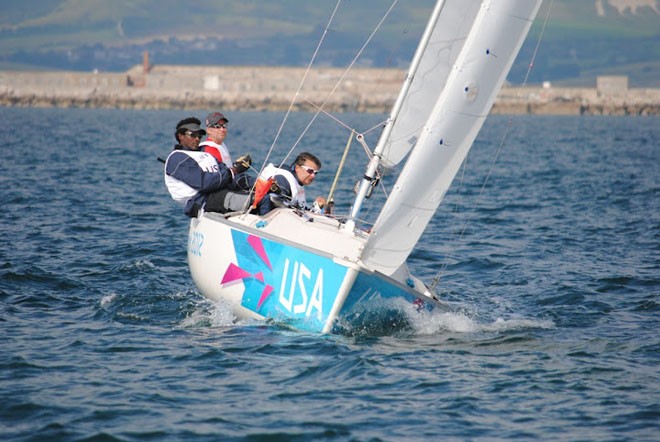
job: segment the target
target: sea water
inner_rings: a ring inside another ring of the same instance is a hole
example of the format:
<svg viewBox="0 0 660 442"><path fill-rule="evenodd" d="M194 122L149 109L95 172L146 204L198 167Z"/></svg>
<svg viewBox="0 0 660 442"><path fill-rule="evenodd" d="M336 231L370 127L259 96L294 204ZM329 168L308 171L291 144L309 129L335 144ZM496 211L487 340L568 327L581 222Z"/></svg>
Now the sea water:
<svg viewBox="0 0 660 442"><path fill-rule="evenodd" d="M175 122L190 115L204 116L208 111L143 111L0 108L2 145L0 185L0 439L13 441L62 440L136 441L297 440L405 441L432 440L658 440L660 433L660 119L651 117L489 117L446 199L410 259L411 270L436 289L450 311L413 316L405 329L354 330L346 335L324 336L299 332L275 323L237 321L225 307L206 301L194 286L186 262L188 220L166 192L158 156L165 157L172 148ZM258 167L267 157L276 163L306 149L319 155L324 166L309 196L328 193L351 128L364 133L373 149L384 115L320 115L306 132L313 114L293 114L284 121L283 113L231 113L227 143L234 157L249 151ZM362 146L352 143L342 177L359 176L368 157ZM337 211L349 210L353 178L336 188ZM362 213L373 219L382 190L378 189Z"/></svg>

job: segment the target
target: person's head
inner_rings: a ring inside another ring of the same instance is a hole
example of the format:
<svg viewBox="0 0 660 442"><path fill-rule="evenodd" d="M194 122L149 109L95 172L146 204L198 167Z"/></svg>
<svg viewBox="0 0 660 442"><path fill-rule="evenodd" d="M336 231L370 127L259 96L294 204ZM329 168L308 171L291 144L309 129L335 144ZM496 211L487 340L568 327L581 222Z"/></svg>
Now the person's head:
<svg viewBox="0 0 660 442"><path fill-rule="evenodd" d="M177 124L175 133L175 137L178 143L187 148L198 151L201 138L207 133L200 127L201 121L193 116L180 121Z"/></svg>
<svg viewBox="0 0 660 442"><path fill-rule="evenodd" d="M322 165L320 160L315 156L308 152L302 152L295 158L293 169L297 179L303 186L311 184L314 180Z"/></svg>
<svg viewBox="0 0 660 442"><path fill-rule="evenodd" d="M227 134L227 130L228 120L222 113L218 112L213 112L208 114L205 120L206 129L207 133L207 139L214 142L218 144L222 144Z"/></svg>

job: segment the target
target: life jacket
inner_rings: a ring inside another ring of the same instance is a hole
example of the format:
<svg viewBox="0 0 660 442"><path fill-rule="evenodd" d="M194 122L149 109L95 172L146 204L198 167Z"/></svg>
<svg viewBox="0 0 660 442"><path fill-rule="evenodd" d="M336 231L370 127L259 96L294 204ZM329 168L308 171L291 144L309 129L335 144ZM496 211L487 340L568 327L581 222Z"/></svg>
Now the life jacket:
<svg viewBox="0 0 660 442"><path fill-rule="evenodd" d="M268 166L266 166L258 178L255 187L255 199L251 208L255 209L265 195L271 192L271 189L275 181L275 176L278 175L283 176L287 181L291 190L291 202L303 207L307 206L306 198L304 188L297 180L294 175L290 170L279 168L270 163Z"/></svg>
<svg viewBox="0 0 660 442"><path fill-rule="evenodd" d="M255 184L254 196L254 200L251 206L251 209L256 209L258 205L263 199L266 194L270 193L273 186L274 180L274 176L267 179L263 178L259 176Z"/></svg>
<svg viewBox="0 0 660 442"><path fill-rule="evenodd" d="M224 143L220 144L214 142L210 140L205 140L199 144L201 150L210 154L214 156L219 163L221 162L225 163L228 167L232 167L232 161L227 147Z"/></svg>
<svg viewBox="0 0 660 442"><path fill-rule="evenodd" d="M165 183L172 198L179 203L184 204L198 193L198 191L184 182L177 179L167 174L165 166ZM170 153L166 161L166 165L167 167L167 162L174 153L181 153L186 155L193 159L199 166L201 170L209 172L218 170L218 164L215 158L209 153L198 151L192 151L177 149Z"/></svg>

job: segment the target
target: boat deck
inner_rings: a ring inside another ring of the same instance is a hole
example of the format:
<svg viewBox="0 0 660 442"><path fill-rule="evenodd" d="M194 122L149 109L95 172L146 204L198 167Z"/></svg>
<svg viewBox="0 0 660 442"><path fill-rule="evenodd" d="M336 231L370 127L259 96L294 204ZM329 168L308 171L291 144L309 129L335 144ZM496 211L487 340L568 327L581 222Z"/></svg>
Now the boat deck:
<svg viewBox="0 0 660 442"><path fill-rule="evenodd" d="M368 237L368 233L359 231L355 232L347 231L339 220L325 215L306 212L300 212L289 209L276 209L264 216L245 214L227 217L216 213L205 213L205 217L240 228L248 228L257 230L259 235L280 242L284 241L302 248L330 257L356 263Z"/></svg>

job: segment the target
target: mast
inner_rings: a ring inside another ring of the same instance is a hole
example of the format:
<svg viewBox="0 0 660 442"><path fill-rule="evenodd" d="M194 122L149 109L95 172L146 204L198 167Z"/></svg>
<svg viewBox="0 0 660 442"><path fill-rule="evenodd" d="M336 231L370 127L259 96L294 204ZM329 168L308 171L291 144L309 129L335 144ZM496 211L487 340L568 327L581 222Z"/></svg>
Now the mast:
<svg viewBox="0 0 660 442"><path fill-rule="evenodd" d="M384 148L406 97L430 39L445 2L445 0L438 0L433 11L416 51L408 71L402 87L374 151L371 159L368 164L352 207L351 213L344 227L349 231L353 231L355 225L355 221L372 181L376 178L376 173Z"/></svg>
<svg viewBox="0 0 660 442"><path fill-rule="evenodd" d="M485 120L535 17L542 0L455 0L446 4L436 26L438 47L434 36L426 51L430 57L428 76L429 82L416 92L411 91L418 100L431 99L431 106L419 112L406 113L409 104L414 97L408 97L387 143L405 138L411 146L405 165L398 176L372 228L361 254L362 263L372 269L388 275L393 274L405 261L419 240L448 190ZM410 123L406 128L417 126L417 119L421 128L418 137L411 137L406 130L397 135L398 127L405 122ZM433 89L432 81L440 78L443 82L439 90ZM424 75L424 62L417 72L415 83ZM382 162L388 159L387 148L382 155Z"/></svg>

